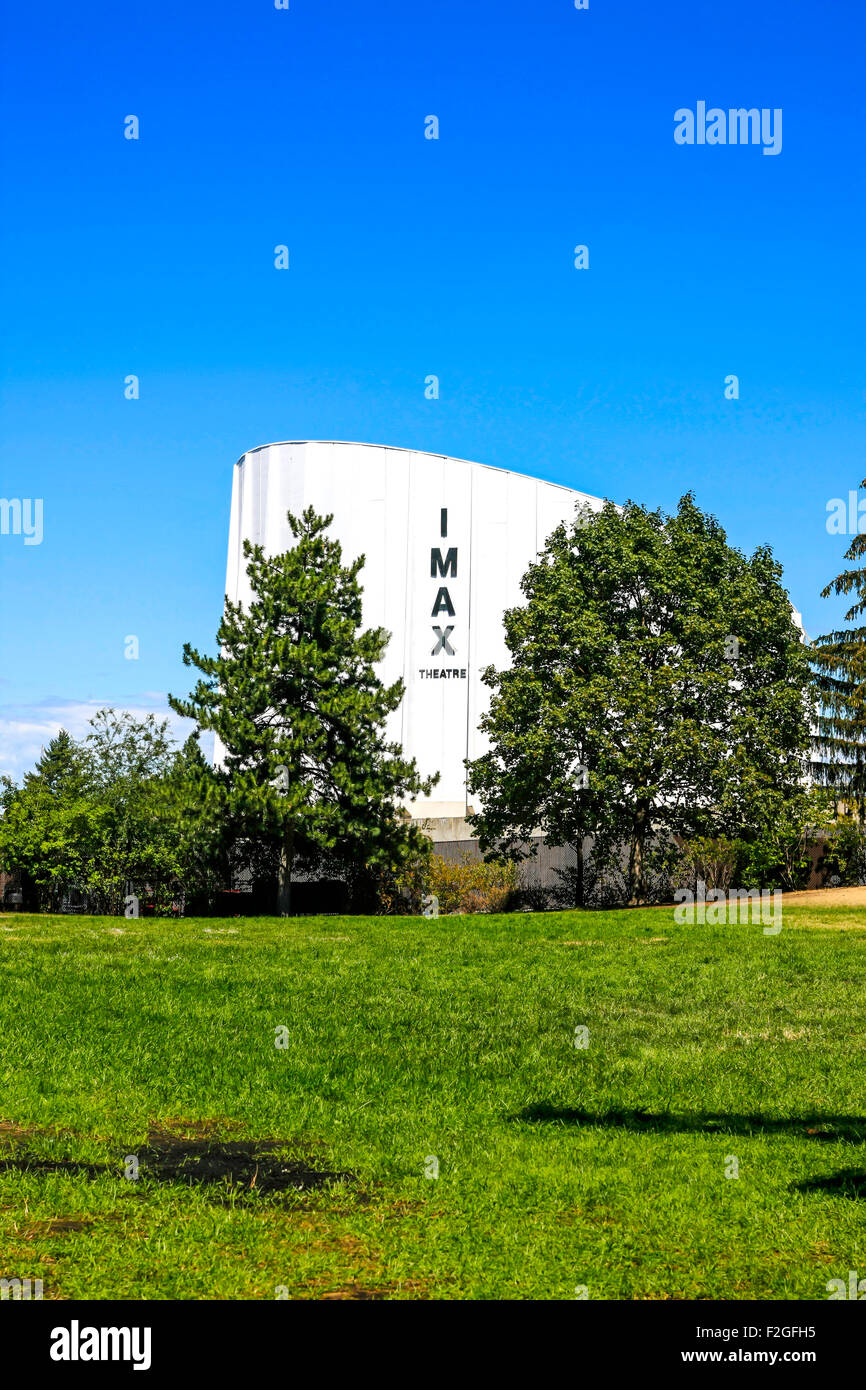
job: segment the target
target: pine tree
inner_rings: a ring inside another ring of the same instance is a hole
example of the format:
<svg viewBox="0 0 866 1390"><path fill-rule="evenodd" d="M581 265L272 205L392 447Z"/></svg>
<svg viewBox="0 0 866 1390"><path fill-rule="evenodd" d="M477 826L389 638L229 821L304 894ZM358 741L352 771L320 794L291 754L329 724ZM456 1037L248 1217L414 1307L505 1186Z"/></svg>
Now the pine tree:
<svg viewBox="0 0 866 1390"><path fill-rule="evenodd" d="M292 868L317 864L323 857L372 872L394 866L427 843L399 805L401 799L429 792L433 782L420 780L414 761L404 759L399 746L384 743L384 722L404 696L402 680L385 687L375 672L390 639L383 628L361 631L362 591L358 578L365 557L344 567L340 544L325 534L332 520L308 508L300 518L287 514L296 545L284 553L267 558L261 546L243 543L252 598L247 607L227 600L217 636L220 655L211 658L185 645L184 661L203 675L187 700L169 698L172 709L216 733L224 751L215 784L218 813L230 823L236 836L272 843L279 858L279 911L290 913Z"/></svg>
<svg viewBox="0 0 866 1390"><path fill-rule="evenodd" d="M845 613L843 621L852 626L827 633L814 640L811 650L820 705L816 719L811 770L816 781L833 788L855 808L862 821L866 812L866 626L862 623L866 609L866 567L861 566L844 570L822 590L822 597L853 596L854 601ZM845 553L845 560L856 561L866 555L866 534L858 533ZM866 479L859 486L866 487Z"/></svg>
<svg viewBox="0 0 866 1390"><path fill-rule="evenodd" d="M169 824L178 866L179 893L188 911L190 902L210 906L231 875L230 828L222 819L209 814L219 776L201 750L197 729L174 754L170 768L160 787L156 807L161 824Z"/></svg>
<svg viewBox="0 0 866 1390"><path fill-rule="evenodd" d="M53 797L79 795L88 783L87 760L83 749L69 734L65 729L60 729L43 750L32 772L25 773L24 786L31 789L38 785Z"/></svg>

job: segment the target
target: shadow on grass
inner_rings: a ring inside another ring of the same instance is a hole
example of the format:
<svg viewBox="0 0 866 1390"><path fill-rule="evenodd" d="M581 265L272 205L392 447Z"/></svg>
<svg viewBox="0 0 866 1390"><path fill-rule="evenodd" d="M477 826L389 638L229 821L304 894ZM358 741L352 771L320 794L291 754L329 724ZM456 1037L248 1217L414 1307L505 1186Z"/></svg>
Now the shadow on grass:
<svg viewBox="0 0 866 1390"><path fill-rule="evenodd" d="M64 1174L75 1176L85 1176L93 1180L108 1175L117 1175L117 1168L105 1163L87 1163L70 1160L48 1160L24 1153L20 1153L14 1158L0 1159L0 1173L33 1173L41 1175Z"/></svg>
<svg viewBox="0 0 866 1390"><path fill-rule="evenodd" d="M215 1187L216 1198L247 1193L269 1194L290 1191L306 1192L323 1188L335 1183L355 1184L357 1180L353 1173L320 1168L295 1146L276 1140L242 1140L222 1142L213 1138L182 1139L162 1131L150 1131L147 1143L123 1158L123 1170L118 1163L89 1163L66 1159L49 1159L16 1146L9 1157L0 1157L0 1173L65 1174L96 1179L108 1176L122 1178L128 1158L133 1155L138 1161L140 1176L153 1182ZM129 1179L132 1188L136 1180Z"/></svg>
<svg viewBox="0 0 866 1390"><path fill-rule="evenodd" d="M792 1185L792 1190L809 1194L821 1192L861 1200L866 1199L866 1171L847 1169L828 1176L810 1178Z"/></svg>
<svg viewBox="0 0 866 1390"><path fill-rule="evenodd" d="M632 1132L729 1134L738 1135L777 1134L828 1141L866 1142L866 1116L810 1114L782 1119L761 1116L757 1114L745 1115L718 1113L656 1113L635 1109L614 1110L603 1112L557 1106L542 1102L525 1108L510 1118L527 1123L624 1129Z"/></svg>

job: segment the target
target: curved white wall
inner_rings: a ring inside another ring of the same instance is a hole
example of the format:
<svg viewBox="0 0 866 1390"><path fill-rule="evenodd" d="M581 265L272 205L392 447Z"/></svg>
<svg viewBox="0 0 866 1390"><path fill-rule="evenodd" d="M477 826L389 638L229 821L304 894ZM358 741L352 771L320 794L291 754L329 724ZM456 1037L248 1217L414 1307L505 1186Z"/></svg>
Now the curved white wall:
<svg viewBox="0 0 866 1390"><path fill-rule="evenodd" d="M380 675L388 683L402 676L406 692L400 708L391 717L387 734L415 758L423 774L441 773L431 799L413 803L413 816L462 817L467 809L463 759L477 757L487 746L476 729L489 695L478 674L488 663L503 667L509 661L502 625L503 610L521 602L520 579L557 523L573 517L576 504L599 509L601 500L534 478L463 460L384 446L318 441L270 444L245 453L234 469L226 593L234 602L250 597L241 549L244 537L274 554L294 544L285 513L299 513L307 506L335 515L331 533L340 540L347 560L363 553L364 625L385 627L392 635Z"/></svg>

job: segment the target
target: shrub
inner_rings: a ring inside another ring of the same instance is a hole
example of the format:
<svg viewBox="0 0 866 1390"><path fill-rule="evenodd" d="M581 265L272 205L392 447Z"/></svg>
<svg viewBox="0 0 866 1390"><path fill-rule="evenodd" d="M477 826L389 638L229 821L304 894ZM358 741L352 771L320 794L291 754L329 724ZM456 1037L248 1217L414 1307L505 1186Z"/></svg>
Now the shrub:
<svg viewBox="0 0 866 1390"><path fill-rule="evenodd" d="M825 880L835 885L854 886L866 882L866 834L863 827L854 819L847 817L836 822L827 832L820 866Z"/></svg>
<svg viewBox="0 0 866 1390"><path fill-rule="evenodd" d="M707 888L718 889L727 892L734 881L738 868L743 858L743 847L740 842L721 837L713 838L697 837L683 842L680 859L680 872L684 880L683 885L692 887L698 880L703 881Z"/></svg>
<svg viewBox="0 0 866 1390"><path fill-rule="evenodd" d="M431 863L432 856L428 849L411 853L399 867L379 873L377 881L378 897L378 912L387 915L417 915L423 911L425 898L430 895Z"/></svg>
<svg viewBox="0 0 866 1390"><path fill-rule="evenodd" d="M459 912L472 913L490 913L506 911L519 888L519 867L511 861L475 861L466 853L457 861L449 861L434 853L431 857L430 891L439 901L439 913L444 914Z"/></svg>
<svg viewBox="0 0 866 1390"><path fill-rule="evenodd" d="M553 894L551 890L538 884L527 885L523 883L510 898L508 904L508 911L533 912L544 912L553 910Z"/></svg>
<svg viewBox="0 0 866 1390"><path fill-rule="evenodd" d="M398 874L382 886L380 909L384 913L415 914L423 912L431 896L437 898L439 914L502 912L516 907L520 892L518 865L509 861L476 861L467 851L456 861L447 860L435 853L414 856L404 864Z"/></svg>
<svg viewBox="0 0 866 1390"><path fill-rule="evenodd" d="M811 788L808 792L776 809L760 835L744 847L744 858L738 869L741 885L757 884L764 888L780 888L790 891L805 887L809 880L814 860L812 850L821 843L832 822L832 795L822 788Z"/></svg>

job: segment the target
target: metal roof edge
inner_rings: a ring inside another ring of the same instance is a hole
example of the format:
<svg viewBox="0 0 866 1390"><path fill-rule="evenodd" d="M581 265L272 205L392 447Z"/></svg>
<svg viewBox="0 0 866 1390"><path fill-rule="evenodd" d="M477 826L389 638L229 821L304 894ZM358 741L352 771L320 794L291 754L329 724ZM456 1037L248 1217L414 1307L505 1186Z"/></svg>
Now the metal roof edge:
<svg viewBox="0 0 866 1390"><path fill-rule="evenodd" d="M356 441L313 439L302 439L298 440L274 441L249 449L238 458L234 466L239 467L247 456L268 448L298 445L319 444L377 448L409 454L419 454L452 462L456 462L524 478L577 495L599 501L607 500L578 489L514 470L443 454L438 452L393 445L373 443L369 441Z"/></svg>

